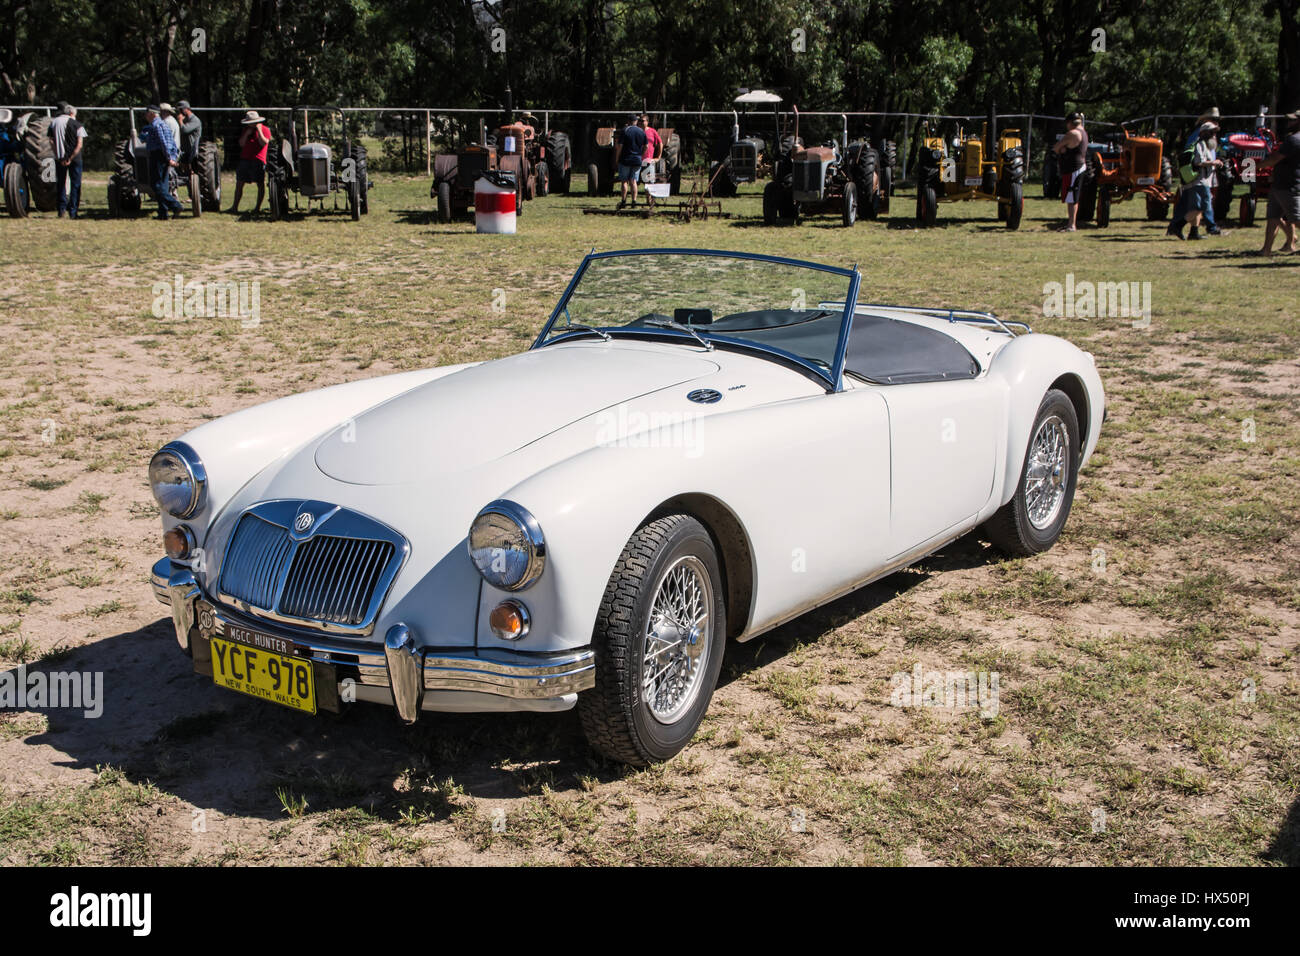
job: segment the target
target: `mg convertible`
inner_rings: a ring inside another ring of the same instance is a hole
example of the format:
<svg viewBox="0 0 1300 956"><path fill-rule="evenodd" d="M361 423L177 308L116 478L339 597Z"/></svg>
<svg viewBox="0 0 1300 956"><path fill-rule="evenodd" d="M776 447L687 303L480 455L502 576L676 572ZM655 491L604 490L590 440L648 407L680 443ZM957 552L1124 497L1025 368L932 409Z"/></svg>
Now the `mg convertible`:
<svg viewBox="0 0 1300 956"><path fill-rule="evenodd" d="M170 608L176 639L197 672L223 687L312 714L362 700L390 704L405 723L428 711L559 711L576 706L590 744L609 758L637 766L668 759L687 745L706 713L728 643L748 641L811 609L915 562L978 527L1002 552L1023 557L1052 547L1068 518L1080 468L1096 446L1104 412L1103 389L1091 356L1068 342L982 312L864 304L858 271L763 255L697 250L655 249L593 253L583 260L530 350L502 359L384 376L279 399L203 424L154 454L148 476L162 513L164 556L152 569L153 591Z"/></svg>

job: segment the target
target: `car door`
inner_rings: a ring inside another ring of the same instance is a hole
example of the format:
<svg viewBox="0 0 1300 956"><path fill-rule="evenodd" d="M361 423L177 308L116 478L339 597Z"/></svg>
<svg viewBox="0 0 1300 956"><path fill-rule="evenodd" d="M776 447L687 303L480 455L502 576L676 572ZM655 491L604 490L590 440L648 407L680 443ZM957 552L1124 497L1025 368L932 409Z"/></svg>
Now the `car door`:
<svg viewBox="0 0 1300 956"><path fill-rule="evenodd" d="M890 558L898 557L935 538L951 533L973 519L990 497L1004 433L1005 398L984 379L891 385L880 389L888 408L891 452Z"/></svg>

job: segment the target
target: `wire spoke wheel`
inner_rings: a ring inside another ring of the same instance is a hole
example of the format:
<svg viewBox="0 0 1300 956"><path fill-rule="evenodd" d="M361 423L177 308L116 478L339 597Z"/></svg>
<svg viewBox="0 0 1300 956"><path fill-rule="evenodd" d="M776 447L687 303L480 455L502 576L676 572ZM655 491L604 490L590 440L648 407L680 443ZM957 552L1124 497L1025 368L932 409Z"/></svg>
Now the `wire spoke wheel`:
<svg viewBox="0 0 1300 956"><path fill-rule="evenodd" d="M713 612L713 590L708 569L696 556L686 554L668 567L657 585L644 633L643 658L643 699L652 716L661 723L670 724L676 721L691 707L698 695L708 662Z"/></svg>
<svg viewBox="0 0 1300 956"><path fill-rule="evenodd" d="M1070 470L1070 443L1066 426L1060 417L1053 415L1041 423L1031 444L1028 465L1025 471L1025 497L1029 522L1039 530L1047 528L1055 521L1066 496L1066 485Z"/></svg>

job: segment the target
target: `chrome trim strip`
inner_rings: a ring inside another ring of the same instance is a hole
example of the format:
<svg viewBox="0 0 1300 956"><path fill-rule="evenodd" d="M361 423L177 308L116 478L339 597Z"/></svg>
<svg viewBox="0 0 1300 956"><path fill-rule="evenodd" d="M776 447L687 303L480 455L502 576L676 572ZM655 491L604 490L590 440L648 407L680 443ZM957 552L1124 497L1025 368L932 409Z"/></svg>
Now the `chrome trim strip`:
<svg viewBox="0 0 1300 956"><path fill-rule="evenodd" d="M151 573L151 586L155 597L160 603L170 604L171 599L167 588L169 579L174 569L173 563L169 557L163 557L152 566Z"/></svg>
<svg viewBox="0 0 1300 956"><path fill-rule="evenodd" d="M201 592L193 572L186 567L174 570L169 578L167 587L171 603L173 623L177 640L182 651L190 653L189 634L195 622L195 603Z"/></svg>

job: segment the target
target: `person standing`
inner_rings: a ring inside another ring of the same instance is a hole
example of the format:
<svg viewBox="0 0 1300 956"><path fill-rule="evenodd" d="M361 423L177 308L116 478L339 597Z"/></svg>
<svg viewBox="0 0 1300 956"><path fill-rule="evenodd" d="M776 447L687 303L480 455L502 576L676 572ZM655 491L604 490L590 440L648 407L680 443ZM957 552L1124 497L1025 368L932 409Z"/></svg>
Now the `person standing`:
<svg viewBox="0 0 1300 956"><path fill-rule="evenodd" d="M181 160L192 166L197 158L198 150L202 137L202 122L192 110L188 101L180 100L177 105L180 122L180 132L179 147Z"/></svg>
<svg viewBox="0 0 1300 956"><path fill-rule="evenodd" d="M1185 220L1191 226L1187 239L1200 240L1199 226L1208 209L1210 215L1206 220L1208 231L1212 223L1213 190L1217 183L1216 169L1223 164L1217 157L1217 142L1215 135L1219 128L1213 121L1205 121L1198 130L1198 141L1194 148L1192 163L1196 175L1188 189ZM1175 234L1182 239L1181 226ZM1218 234L1216 225L1212 234Z"/></svg>
<svg viewBox="0 0 1300 956"><path fill-rule="evenodd" d="M181 133L179 123L175 116L171 104L164 102L159 105L160 111L163 121L168 127L179 150L181 147Z"/></svg>
<svg viewBox="0 0 1300 956"><path fill-rule="evenodd" d="M1066 132L1053 148L1058 157L1058 168L1061 180L1061 196L1067 207L1067 221L1062 231L1073 232L1077 231L1078 206L1084 181L1086 179L1088 138L1084 125L1084 115L1079 112L1072 112L1066 118Z"/></svg>
<svg viewBox="0 0 1300 956"><path fill-rule="evenodd" d="M628 188L630 183L632 196L631 206L636 207L638 188L638 181L647 140L646 134L639 124L639 116L635 113L630 115L616 142L615 158L621 185L621 198L618 208L623 208L627 203Z"/></svg>
<svg viewBox="0 0 1300 956"><path fill-rule="evenodd" d="M1278 149L1260 163L1263 168L1274 168L1268 197L1266 234L1261 254L1271 256L1273 241L1280 226L1286 239L1280 251L1290 253L1297 251L1295 243L1297 227L1300 223L1300 110L1286 114L1285 131L1278 144Z"/></svg>
<svg viewBox="0 0 1300 956"><path fill-rule="evenodd" d="M141 137L147 150L150 181L159 209L158 219L165 221L171 212L173 218L179 217L182 206L171 191L170 170L178 165L178 148L169 128L160 115L160 106L150 104L145 110L145 125L141 131Z"/></svg>
<svg viewBox="0 0 1300 956"><path fill-rule="evenodd" d="M85 128L76 120L77 110L66 102L59 102L59 114L50 123L49 134L52 138L56 167L59 218L78 219L83 165L82 148L86 133Z"/></svg>
<svg viewBox="0 0 1300 956"><path fill-rule="evenodd" d="M1197 146L1201 138L1201 130L1206 123L1215 124L1216 134L1221 113L1217 107L1209 107L1198 119L1184 142L1183 153L1187 158L1185 163L1181 161L1178 168L1180 176L1184 175L1183 169L1189 170L1186 185L1190 185L1196 177L1194 159ZM1170 224L1165 233L1183 240L1182 232L1187 222L1187 215L1192 196L1191 189L1184 188L1179 190ZM1212 235L1218 235L1221 231L1215 219L1213 200L1202 212L1208 232ZM1217 156L1217 134L1212 143Z"/></svg>
<svg viewBox="0 0 1300 956"><path fill-rule="evenodd" d="M650 124L649 114L642 113L638 124L645 134L647 142L643 158L642 173L642 180L647 183L654 183L656 174L655 167L656 161L662 157L663 143L661 136Z"/></svg>
<svg viewBox="0 0 1300 956"><path fill-rule="evenodd" d="M260 212L265 192L265 169L270 133L264 124L266 120L253 110L248 110L241 122L244 128L239 139L240 149L240 159L236 169L236 189L230 214L237 213L245 183L257 183L257 199L253 214Z"/></svg>

